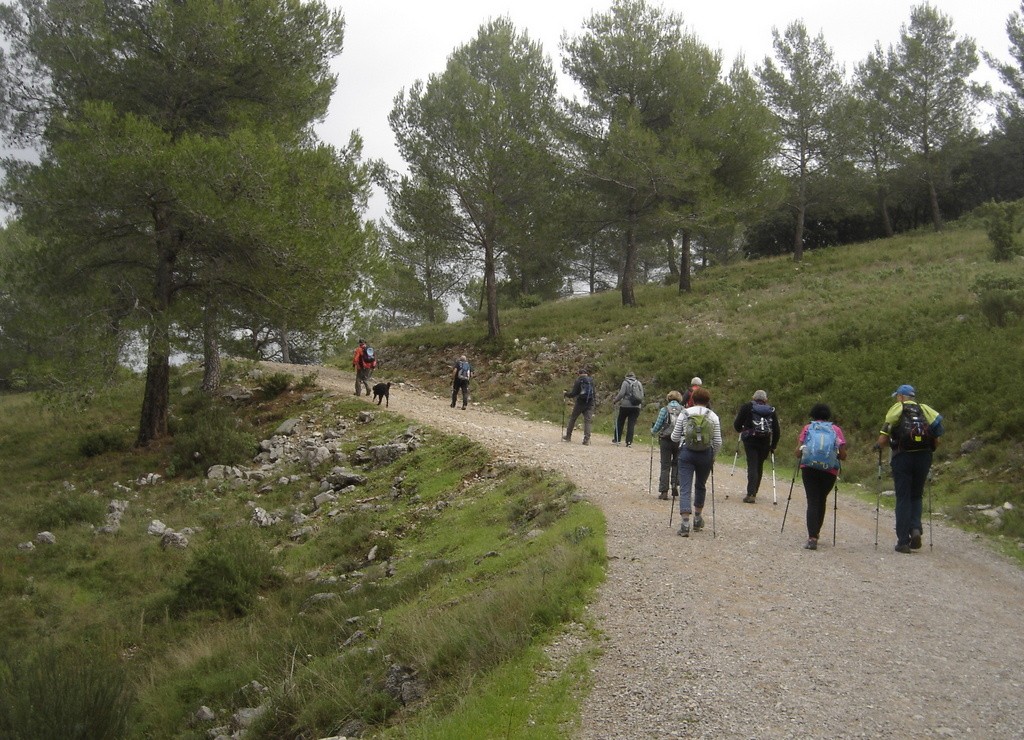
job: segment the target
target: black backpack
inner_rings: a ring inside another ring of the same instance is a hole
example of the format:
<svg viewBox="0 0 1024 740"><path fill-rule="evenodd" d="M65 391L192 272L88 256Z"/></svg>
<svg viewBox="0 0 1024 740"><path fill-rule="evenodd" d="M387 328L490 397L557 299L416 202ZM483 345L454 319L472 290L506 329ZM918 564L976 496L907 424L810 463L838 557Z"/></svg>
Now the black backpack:
<svg viewBox="0 0 1024 740"><path fill-rule="evenodd" d="M595 397L595 393L592 379L587 376L580 376L580 391L578 397L577 397L583 406L590 406L594 401Z"/></svg>
<svg viewBox="0 0 1024 740"><path fill-rule="evenodd" d="M904 402L900 419L892 439L892 448L902 451L934 450L936 446L936 440L932 429L926 418L923 410L919 404L912 402Z"/></svg>
<svg viewBox="0 0 1024 740"><path fill-rule="evenodd" d="M631 378L627 380L628 384L628 389L626 397L630 404L636 406L642 405L644 400L644 392L642 384L636 378Z"/></svg>
<svg viewBox="0 0 1024 740"><path fill-rule="evenodd" d="M749 436L760 439L771 438L772 434L772 417L775 411L773 407L759 402L752 402L751 426L749 432Z"/></svg>

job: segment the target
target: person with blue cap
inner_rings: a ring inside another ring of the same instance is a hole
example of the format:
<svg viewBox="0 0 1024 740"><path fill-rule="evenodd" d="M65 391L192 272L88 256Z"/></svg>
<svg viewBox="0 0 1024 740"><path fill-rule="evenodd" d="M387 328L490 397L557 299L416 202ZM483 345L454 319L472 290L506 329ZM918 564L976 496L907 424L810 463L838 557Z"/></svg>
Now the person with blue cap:
<svg viewBox="0 0 1024 740"><path fill-rule="evenodd" d="M922 547L922 515L924 490L938 439L944 432L942 415L931 407L917 401L915 387L904 383L891 395L897 400L887 411L875 448L880 451L885 444L891 449L890 463L894 485L896 502L895 506L896 552L907 553Z"/></svg>

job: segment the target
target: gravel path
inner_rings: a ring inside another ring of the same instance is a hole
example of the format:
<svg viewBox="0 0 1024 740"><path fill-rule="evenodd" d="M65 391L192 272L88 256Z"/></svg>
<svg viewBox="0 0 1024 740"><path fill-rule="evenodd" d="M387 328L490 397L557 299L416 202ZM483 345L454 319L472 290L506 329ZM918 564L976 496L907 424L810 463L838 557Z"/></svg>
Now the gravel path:
<svg viewBox="0 0 1024 740"><path fill-rule="evenodd" d="M591 447L561 442L558 427L472 407L451 410L447 399L406 386L392 389L393 412L451 433L466 434L505 458L554 470L570 478L608 517L609 575L589 611L606 637L583 710L580 738L640 738L945 737L1024 738L1024 572L965 533L935 521L934 545L908 556L895 553L892 513L883 510L877 551L873 507L855 500L841 481L836 546L832 546L832 500L817 552L803 551L805 499L798 480L783 533L779 533L791 478L778 479L778 505L773 507L770 472L766 472L757 505L742 504L745 472L730 473L731 459L715 466L715 537L711 532L710 504L705 508L706 530L682 540L668 524L669 504L647 493L650 448L643 443L627 449L595 435ZM352 374L320 367L319 382L329 389L352 393ZM311 371L305 366L268 365L298 376Z"/></svg>

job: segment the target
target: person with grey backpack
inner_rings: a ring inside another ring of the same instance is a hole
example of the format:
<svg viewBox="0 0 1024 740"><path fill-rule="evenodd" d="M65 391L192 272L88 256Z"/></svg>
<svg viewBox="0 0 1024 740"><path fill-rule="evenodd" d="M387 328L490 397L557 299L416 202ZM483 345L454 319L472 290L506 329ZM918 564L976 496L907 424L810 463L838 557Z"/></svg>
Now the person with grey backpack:
<svg viewBox="0 0 1024 740"><path fill-rule="evenodd" d="M635 426L643 405L644 397L644 388L633 372L628 372L612 402L619 405L618 413L613 432L613 444L619 444L623 437L623 427L625 427L625 438L626 446L630 447L634 437Z"/></svg>
<svg viewBox="0 0 1024 740"><path fill-rule="evenodd" d="M679 500L679 509L682 521L678 533L681 537L690 537L690 515L693 514L693 532L700 531L705 526L702 514L706 496L706 483L712 472L715 458L722 445L721 426L719 418L708 406L710 402L710 393L702 387L696 389L692 394L693 405L679 414L671 436L672 441L680 444L678 460ZM691 487L693 491L693 499L691 505Z"/></svg>
<svg viewBox="0 0 1024 740"><path fill-rule="evenodd" d="M678 455L679 447L677 443L672 441L671 435L678 417L683 410L682 401L682 394L678 391L673 390L666 395L667 404L659 410L659 414L651 428L652 439L656 434L659 441L660 456L659 499L667 501L670 483L673 497L678 496Z"/></svg>

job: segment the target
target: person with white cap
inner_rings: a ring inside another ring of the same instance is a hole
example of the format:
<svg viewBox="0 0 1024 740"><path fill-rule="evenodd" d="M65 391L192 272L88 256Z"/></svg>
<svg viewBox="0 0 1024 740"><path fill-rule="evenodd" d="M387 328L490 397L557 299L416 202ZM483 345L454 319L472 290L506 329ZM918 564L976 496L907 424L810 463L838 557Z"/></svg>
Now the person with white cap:
<svg viewBox="0 0 1024 740"><path fill-rule="evenodd" d="M943 418L935 409L917 401L915 387L904 383L891 395L897 400L887 411L875 448L880 451L886 443L891 449L890 464L894 483L896 503L895 508L896 552L908 553L922 546L922 515L924 491L938 437L944 433Z"/></svg>
<svg viewBox="0 0 1024 740"><path fill-rule="evenodd" d="M756 498L762 478L765 461L774 453L780 438L780 427L775 408L768 404L768 397L765 390L759 389L753 393L752 400L741 405L734 420L734 429L739 433L744 446L747 465L747 487L744 503L756 503Z"/></svg>
<svg viewBox="0 0 1024 740"><path fill-rule="evenodd" d="M683 393L682 405L687 408L692 407L694 403L692 396L695 391L703 385L701 378L695 376L690 380L690 385Z"/></svg>

